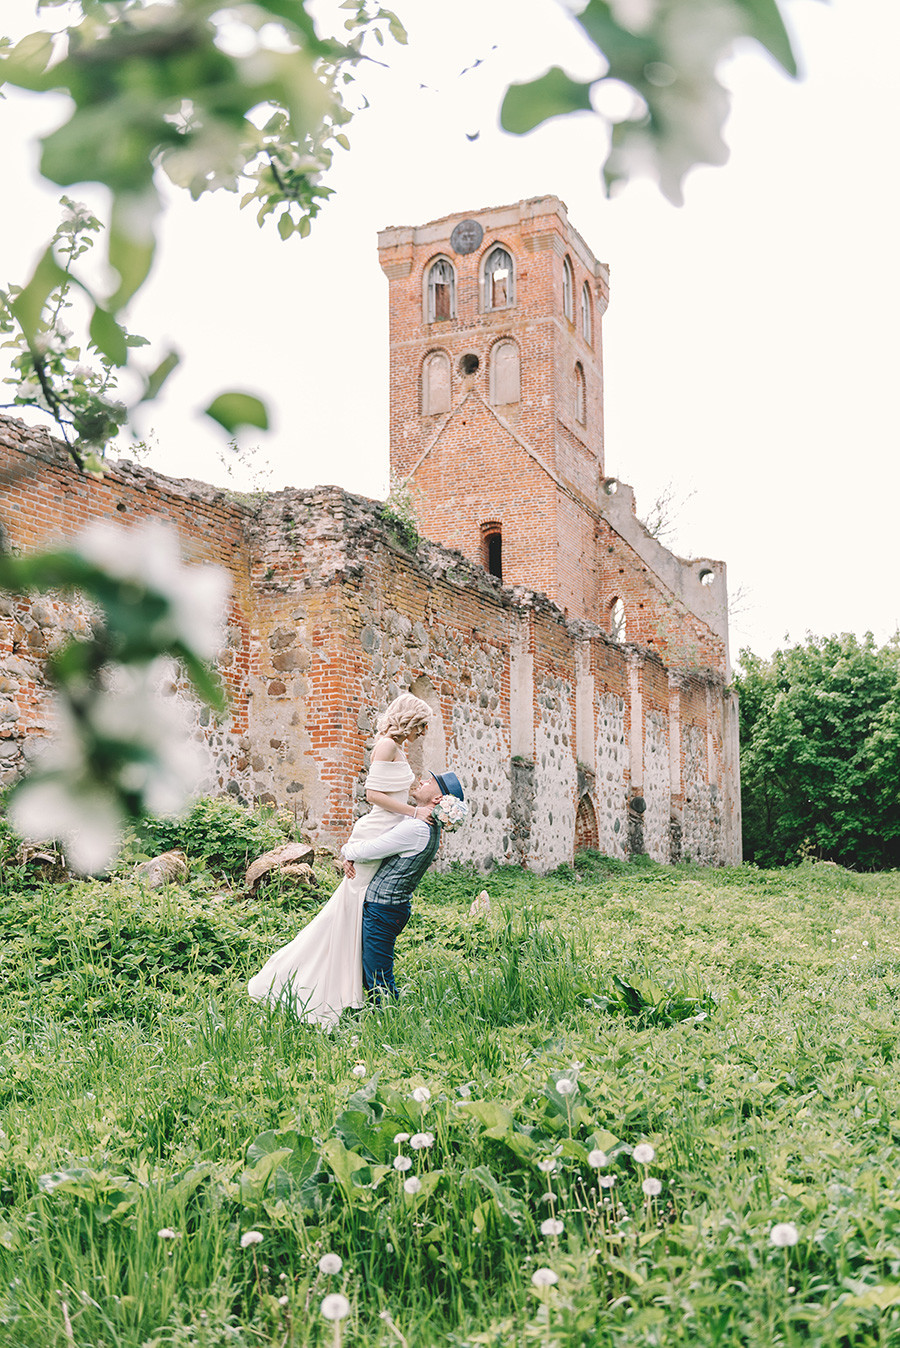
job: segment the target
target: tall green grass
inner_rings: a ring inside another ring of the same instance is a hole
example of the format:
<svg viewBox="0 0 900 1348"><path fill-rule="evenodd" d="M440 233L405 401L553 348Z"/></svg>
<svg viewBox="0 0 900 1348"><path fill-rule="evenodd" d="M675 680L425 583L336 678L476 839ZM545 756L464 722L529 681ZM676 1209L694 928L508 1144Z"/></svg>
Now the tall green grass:
<svg viewBox="0 0 900 1348"><path fill-rule="evenodd" d="M185 886L153 894L126 880L12 891L0 900L0 1128L0 1344L18 1348L144 1348L228 1345L522 1345L819 1345L837 1348L900 1346L900 876L857 875L813 863L786 872L627 865L584 853L578 865L541 878L510 867L485 878L464 870L428 877L398 951L402 1001L345 1018L330 1036L246 1000L244 980L318 905L275 890L248 900L202 870ZM334 1323L319 1312L327 1294L345 1294L350 1314ZM469 917L469 904L483 887L492 895L491 917ZM318 1269L324 1253L341 1256L339 1274ZM776 1224L796 1243L772 1244Z"/></svg>

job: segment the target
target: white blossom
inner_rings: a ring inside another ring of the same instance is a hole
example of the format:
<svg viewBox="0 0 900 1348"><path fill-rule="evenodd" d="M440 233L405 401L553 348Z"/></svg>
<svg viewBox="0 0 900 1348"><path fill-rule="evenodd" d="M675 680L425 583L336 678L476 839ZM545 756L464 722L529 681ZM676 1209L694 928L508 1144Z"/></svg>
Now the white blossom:
<svg viewBox="0 0 900 1348"><path fill-rule="evenodd" d="M654 1149L649 1143L641 1143L633 1149L633 1159L640 1164L650 1164L654 1159L656 1154Z"/></svg>
<svg viewBox="0 0 900 1348"><path fill-rule="evenodd" d="M261 1232L254 1230L250 1230L243 1233L240 1239L240 1247L243 1249L256 1245L262 1242L263 1236Z"/></svg>
<svg viewBox="0 0 900 1348"><path fill-rule="evenodd" d="M164 1227L158 1231L158 1238L162 1240L175 1240L180 1238L180 1233L169 1227Z"/></svg>
<svg viewBox="0 0 900 1348"><path fill-rule="evenodd" d="M597 1176L600 1187L607 1189L612 1188L616 1181L615 1175L611 1174Z"/></svg>
<svg viewBox="0 0 900 1348"><path fill-rule="evenodd" d="M330 1275L334 1275L340 1273L343 1266L343 1262L340 1256L334 1253L326 1253L318 1260L318 1268L323 1274Z"/></svg>
<svg viewBox="0 0 900 1348"><path fill-rule="evenodd" d="M225 606L230 588L229 574L217 566L187 566L182 563L177 534L159 520L151 520L130 529L98 523L83 531L75 545L79 554L114 576L160 595L168 601L168 614L160 620L158 637L182 643L203 659L212 659L221 647L224 634Z"/></svg>
<svg viewBox="0 0 900 1348"><path fill-rule="evenodd" d="M350 1310L350 1306L347 1298L337 1292L327 1296L322 1300L320 1310L323 1317L331 1321L337 1321L347 1316Z"/></svg>
<svg viewBox="0 0 900 1348"><path fill-rule="evenodd" d="M364 1063L358 1062L351 1070L351 1074L355 1077L362 1077L366 1075L366 1067Z"/></svg>
<svg viewBox="0 0 900 1348"><path fill-rule="evenodd" d="M426 1103L431 1097L431 1092L426 1086L419 1086L412 1093L412 1098L419 1103Z"/></svg>
<svg viewBox="0 0 900 1348"><path fill-rule="evenodd" d="M772 1244L779 1248L795 1246L799 1240L799 1233L795 1224L788 1222L775 1224L770 1231L769 1239Z"/></svg>
<svg viewBox="0 0 900 1348"><path fill-rule="evenodd" d="M537 1287L548 1287L558 1283L558 1275L551 1269L546 1267L542 1267L535 1270L531 1279L532 1283Z"/></svg>
<svg viewBox="0 0 900 1348"><path fill-rule="evenodd" d="M563 1077L557 1083L557 1090L560 1095L567 1096L574 1094L577 1089L577 1085L575 1081L570 1078Z"/></svg>
<svg viewBox="0 0 900 1348"><path fill-rule="evenodd" d="M289 1298L287 1295L283 1295L278 1298L278 1304L283 1307L289 1306Z"/></svg>
<svg viewBox="0 0 900 1348"><path fill-rule="evenodd" d="M116 849L125 820L116 797L101 784L61 778L36 779L23 783L8 807L8 816L15 830L30 841L61 839L72 869L86 875L102 873Z"/></svg>
<svg viewBox="0 0 900 1348"><path fill-rule="evenodd" d="M564 1231L564 1225L563 1221L557 1218L551 1217L544 1220L541 1224L541 1233L546 1236L558 1236Z"/></svg>
<svg viewBox="0 0 900 1348"><path fill-rule="evenodd" d="M538 1162L538 1169L544 1173L552 1173L556 1168L557 1161L555 1157L549 1157Z"/></svg>

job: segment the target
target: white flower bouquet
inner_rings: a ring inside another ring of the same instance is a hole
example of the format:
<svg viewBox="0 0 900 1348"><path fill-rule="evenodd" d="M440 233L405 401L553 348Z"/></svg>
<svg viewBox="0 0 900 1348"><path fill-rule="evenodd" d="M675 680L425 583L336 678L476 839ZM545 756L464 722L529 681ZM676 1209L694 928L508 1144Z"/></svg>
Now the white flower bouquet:
<svg viewBox="0 0 900 1348"><path fill-rule="evenodd" d="M436 804L432 812L432 818L438 822L445 831L452 832L458 830L465 822L468 816L468 807L466 802L451 794L444 794Z"/></svg>

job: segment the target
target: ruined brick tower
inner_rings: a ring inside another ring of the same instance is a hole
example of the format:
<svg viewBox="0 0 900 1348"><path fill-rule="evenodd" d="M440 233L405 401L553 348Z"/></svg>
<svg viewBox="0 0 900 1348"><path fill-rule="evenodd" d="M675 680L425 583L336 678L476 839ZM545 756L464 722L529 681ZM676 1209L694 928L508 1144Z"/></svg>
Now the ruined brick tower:
<svg viewBox="0 0 900 1348"><path fill-rule="evenodd" d="M380 262L390 282L391 458L392 473L412 487L419 526L426 537L458 550L509 585L544 592L570 617L590 620L616 638L653 650L671 667L709 667L728 677L725 566L708 558L687 562L662 547L635 517L632 491L604 474L602 319L609 301L609 273L569 222L564 203L552 196L445 218L418 227L386 229L379 234Z"/></svg>

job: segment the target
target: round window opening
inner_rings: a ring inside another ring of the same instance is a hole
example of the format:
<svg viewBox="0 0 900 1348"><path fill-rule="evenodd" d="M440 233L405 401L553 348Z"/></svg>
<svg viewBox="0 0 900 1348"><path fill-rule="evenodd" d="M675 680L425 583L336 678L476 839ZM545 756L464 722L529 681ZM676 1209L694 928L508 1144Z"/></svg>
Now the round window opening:
<svg viewBox="0 0 900 1348"><path fill-rule="evenodd" d="M715 578L715 573L709 569L700 570L699 579L701 584L707 587L711 586L714 582Z"/></svg>
<svg viewBox="0 0 900 1348"><path fill-rule="evenodd" d="M459 359L458 368L461 374L466 375L471 375L478 371L480 362L477 355L473 353L466 353Z"/></svg>

